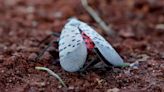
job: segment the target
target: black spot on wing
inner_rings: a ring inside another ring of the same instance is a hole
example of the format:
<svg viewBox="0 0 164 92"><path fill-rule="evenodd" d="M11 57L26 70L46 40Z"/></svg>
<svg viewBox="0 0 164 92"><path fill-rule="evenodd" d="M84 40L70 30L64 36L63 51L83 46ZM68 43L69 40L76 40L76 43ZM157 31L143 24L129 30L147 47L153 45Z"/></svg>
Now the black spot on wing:
<svg viewBox="0 0 164 92"><path fill-rule="evenodd" d="M97 41L95 42L99 44L101 42Z"/></svg>
<svg viewBox="0 0 164 92"><path fill-rule="evenodd" d="M68 48L66 47L62 48L64 49Z"/></svg>
<svg viewBox="0 0 164 92"><path fill-rule="evenodd" d="M74 48L75 46L76 45L71 46Z"/></svg>
<svg viewBox="0 0 164 92"><path fill-rule="evenodd" d="M80 40L77 40L77 42L80 42Z"/></svg>
<svg viewBox="0 0 164 92"><path fill-rule="evenodd" d="M93 38L100 41L105 41L103 39L96 37Z"/></svg>
<svg viewBox="0 0 164 92"><path fill-rule="evenodd" d="M72 42L76 41L74 40L76 39L72 39Z"/></svg>
<svg viewBox="0 0 164 92"><path fill-rule="evenodd" d="M109 49L111 48L109 46L105 46Z"/></svg>
<svg viewBox="0 0 164 92"><path fill-rule="evenodd" d="M70 54L72 52L67 52L67 54Z"/></svg>
<svg viewBox="0 0 164 92"><path fill-rule="evenodd" d="M79 43L77 43L77 46L81 44Z"/></svg>
<svg viewBox="0 0 164 92"><path fill-rule="evenodd" d="M59 49L59 52L63 51L63 49Z"/></svg>
<svg viewBox="0 0 164 92"><path fill-rule="evenodd" d="M64 35L60 37L60 40L64 38L65 36Z"/></svg>

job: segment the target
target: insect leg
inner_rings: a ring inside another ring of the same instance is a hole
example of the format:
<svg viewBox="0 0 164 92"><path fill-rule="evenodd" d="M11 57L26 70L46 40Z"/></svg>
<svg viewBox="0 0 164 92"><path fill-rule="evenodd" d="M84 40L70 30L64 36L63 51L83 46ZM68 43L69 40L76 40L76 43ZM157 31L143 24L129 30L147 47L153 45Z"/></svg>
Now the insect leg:
<svg viewBox="0 0 164 92"><path fill-rule="evenodd" d="M79 72L83 72L88 68L98 63L99 61L99 59L97 57L95 58L86 65L81 69L80 70Z"/></svg>
<svg viewBox="0 0 164 92"><path fill-rule="evenodd" d="M49 43L47 47L40 53L39 54L36 59L37 60L39 60L47 50L48 48L52 46L52 44L55 44L53 43L58 44L58 41L52 41L54 42Z"/></svg>
<svg viewBox="0 0 164 92"><path fill-rule="evenodd" d="M60 33L54 32L53 32L48 35L42 40L40 42L37 46L39 46L43 43L45 42L52 36L59 38L60 37Z"/></svg>
<svg viewBox="0 0 164 92"><path fill-rule="evenodd" d="M60 37L60 33L54 32L52 32L51 35L53 35L55 37Z"/></svg>
<svg viewBox="0 0 164 92"><path fill-rule="evenodd" d="M37 47L41 45L43 43L47 41L51 36L52 35L50 35L46 36L43 40L41 40L37 46Z"/></svg>
<svg viewBox="0 0 164 92"><path fill-rule="evenodd" d="M53 57L59 57L58 54L59 56L58 43L60 41L56 40L52 42L51 47L47 50L51 55Z"/></svg>
<svg viewBox="0 0 164 92"><path fill-rule="evenodd" d="M56 52L58 47L58 40L59 39L55 40L48 44L48 46L40 53L39 54L37 58L36 59L36 60L40 59L43 55L45 51L47 51L48 48L55 44L56 46L57 44L57 47L55 49ZM58 38L60 37L60 33L54 32L51 33L51 34L47 36L41 41L40 42L37 46L39 46L43 43L47 41L51 36L51 35L55 37L59 37ZM54 51L54 50L53 49L53 51ZM51 52L51 51L50 50L50 52Z"/></svg>
<svg viewBox="0 0 164 92"><path fill-rule="evenodd" d="M37 60L39 60L43 55L46 50L47 52L47 50L51 45L51 43L49 44L48 45L41 53L40 52L36 59Z"/></svg>

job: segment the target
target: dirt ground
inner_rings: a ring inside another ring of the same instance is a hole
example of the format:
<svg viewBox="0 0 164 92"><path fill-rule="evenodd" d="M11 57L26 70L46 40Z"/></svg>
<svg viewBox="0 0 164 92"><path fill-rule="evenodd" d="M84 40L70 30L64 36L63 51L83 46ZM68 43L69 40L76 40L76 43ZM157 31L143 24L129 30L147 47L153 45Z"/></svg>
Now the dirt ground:
<svg viewBox="0 0 164 92"><path fill-rule="evenodd" d="M35 66L43 66L47 67L55 72L60 75L67 85L69 92L120 92L164 92L164 28L161 27L162 23L164 24L164 0L89 0L89 4L93 7L105 22L110 25L115 32L116 32L116 36L112 37L106 35L96 22L90 16L81 5L80 0L0 0L0 92L56 92L60 91L61 92L64 90L59 82L54 77L50 76L47 72L35 70ZM49 42L44 43L38 47L38 44L51 32L60 32L64 24L68 18L73 16L87 23L92 26L111 43L118 52L124 58L125 62L132 63L138 61L140 66L138 68L129 70L129 68L115 68L112 70L105 71L103 70L88 70L85 76L81 76L75 73L70 73L63 70L60 65L54 63L53 58L57 59L58 53L56 53L56 57L52 57L47 51L40 61L35 61L34 59L37 55Z"/></svg>

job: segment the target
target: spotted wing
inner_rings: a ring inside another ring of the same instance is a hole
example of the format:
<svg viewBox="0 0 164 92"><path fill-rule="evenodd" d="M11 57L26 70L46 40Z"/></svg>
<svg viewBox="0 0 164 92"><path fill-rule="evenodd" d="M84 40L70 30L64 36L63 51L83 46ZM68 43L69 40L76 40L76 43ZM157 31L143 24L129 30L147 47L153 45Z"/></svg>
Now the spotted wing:
<svg viewBox="0 0 164 92"><path fill-rule="evenodd" d="M80 21L79 20L80 24L79 28L88 36L89 36L94 43L95 45L98 49L104 58L111 64L115 66L122 66L124 64L123 60L119 55L109 43L100 35L92 28L90 26L83 22Z"/></svg>
<svg viewBox="0 0 164 92"><path fill-rule="evenodd" d="M60 39L59 42L59 51L60 63L63 69L70 72L75 72L79 70L81 68L82 68L86 60L87 54L87 49L84 41L77 26L76 27L76 22L68 22L64 27L61 33Z"/></svg>

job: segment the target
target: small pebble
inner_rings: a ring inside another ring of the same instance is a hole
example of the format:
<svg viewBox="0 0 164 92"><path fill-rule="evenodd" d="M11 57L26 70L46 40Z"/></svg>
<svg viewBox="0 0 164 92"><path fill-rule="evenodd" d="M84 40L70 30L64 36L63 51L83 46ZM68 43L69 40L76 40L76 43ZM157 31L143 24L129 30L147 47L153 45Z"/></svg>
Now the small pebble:
<svg viewBox="0 0 164 92"><path fill-rule="evenodd" d="M111 88L113 89L109 89L105 92L119 92L121 90L117 88Z"/></svg>
<svg viewBox="0 0 164 92"><path fill-rule="evenodd" d="M75 88L74 86L69 86L68 89L72 89L71 90Z"/></svg>
<svg viewBox="0 0 164 92"><path fill-rule="evenodd" d="M37 54L35 53L33 53L29 55L28 60L33 61L35 61L36 57L37 59Z"/></svg>

